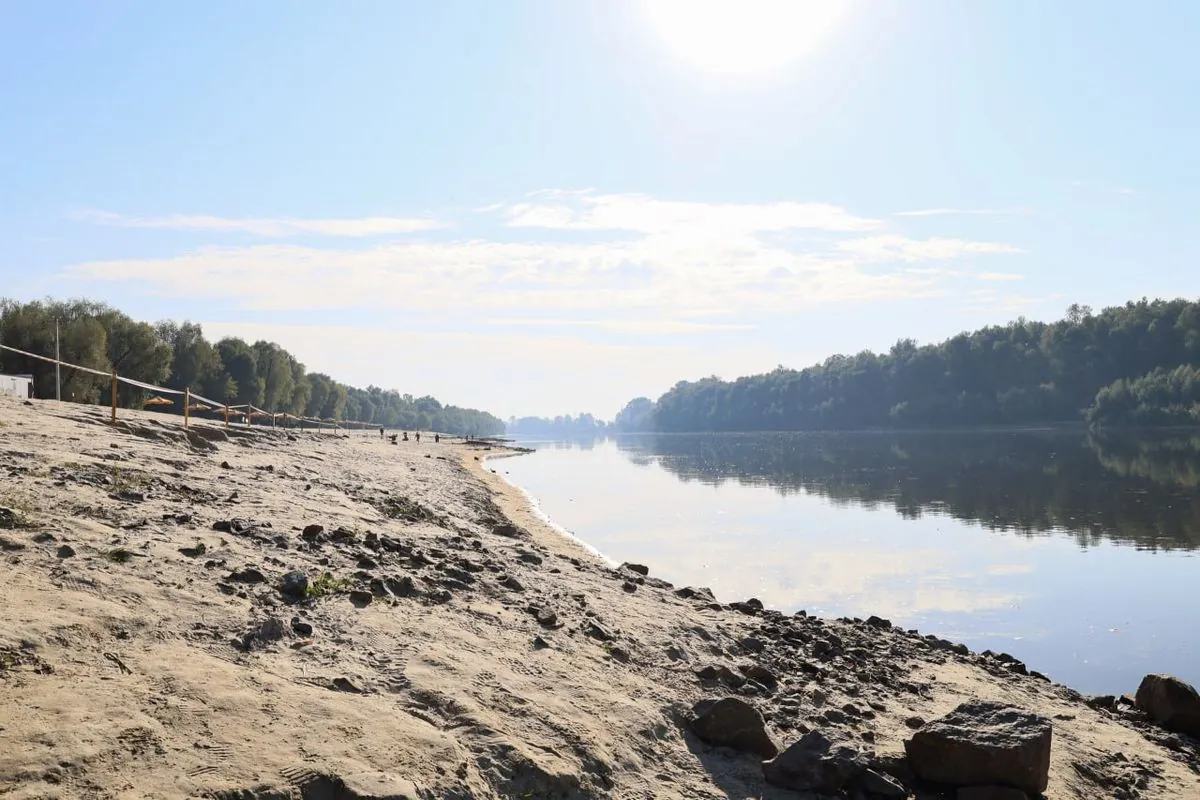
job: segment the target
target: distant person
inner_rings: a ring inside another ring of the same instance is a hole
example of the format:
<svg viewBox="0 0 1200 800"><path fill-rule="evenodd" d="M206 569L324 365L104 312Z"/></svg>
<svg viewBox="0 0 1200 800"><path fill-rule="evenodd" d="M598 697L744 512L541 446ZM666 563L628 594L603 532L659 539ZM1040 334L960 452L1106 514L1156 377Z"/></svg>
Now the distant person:
<svg viewBox="0 0 1200 800"><path fill-rule="evenodd" d="M403 441L409 441L409 435L407 431L403 431Z"/></svg>
<svg viewBox="0 0 1200 800"><path fill-rule="evenodd" d="M436 433L435 434L435 444L440 442L440 434Z"/></svg>
<svg viewBox="0 0 1200 800"><path fill-rule="evenodd" d="M420 435L419 431L415 433L415 437L416 443L420 442L421 435Z"/></svg>
<svg viewBox="0 0 1200 800"><path fill-rule="evenodd" d="M385 436L385 430L383 426L382 425L379 429L381 440L383 440Z"/></svg>

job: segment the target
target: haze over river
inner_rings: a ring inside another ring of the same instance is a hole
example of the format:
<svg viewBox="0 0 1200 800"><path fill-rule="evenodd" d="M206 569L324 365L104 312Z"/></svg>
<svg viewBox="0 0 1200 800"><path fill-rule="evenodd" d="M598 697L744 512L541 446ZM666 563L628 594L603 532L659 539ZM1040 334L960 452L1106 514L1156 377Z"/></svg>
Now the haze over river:
<svg viewBox="0 0 1200 800"><path fill-rule="evenodd" d="M549 519L613 560L646 563L654 574L680 585L709 586L723 603L755 596L772 608L827 616L883 616L902 626L964 642L974 650L1006 651L1059 681L1091 694L1133 691L1146 672L1167 672L1200 684L1200 643L1196 635L1200 585L1200 434L1092 436L1075 431L990 432L795 434L791 433L630 435L588 442L524 442L538 452L490 464L531 495Z"/></svg>

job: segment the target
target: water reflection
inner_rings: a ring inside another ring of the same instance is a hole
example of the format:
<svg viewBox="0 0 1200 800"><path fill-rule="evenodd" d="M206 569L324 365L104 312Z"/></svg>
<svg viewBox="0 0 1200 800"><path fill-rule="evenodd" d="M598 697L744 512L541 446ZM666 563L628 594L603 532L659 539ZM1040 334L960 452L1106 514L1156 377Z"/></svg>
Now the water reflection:
<svg viewBox="0 0 1200 800"><path fill-rule="evenodd" d="M907 520L929 514L944 515L993 529L1032 535L1054 532L1072 535L1085 548L1106 540L1150 550L1192 550L1200 546L1200 435L1099 436L1047 431L829 434L672 434L619 437L615 445L634 465L658 464L684 481L720 485L731 481L750 486L769 486L782 495L805 493L826 498L835 504L892 509Z"/></svg>

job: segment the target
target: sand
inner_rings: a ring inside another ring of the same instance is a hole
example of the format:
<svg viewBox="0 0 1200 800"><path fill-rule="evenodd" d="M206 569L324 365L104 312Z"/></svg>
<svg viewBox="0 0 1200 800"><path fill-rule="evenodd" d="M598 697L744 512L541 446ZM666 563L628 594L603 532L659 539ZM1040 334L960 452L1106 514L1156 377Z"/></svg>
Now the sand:
<svg viewBox="0 0 1200 800"><path fill-rule="evenodd" d="M1054 719L1050 798L1200 797L1194 743L1158 731L1130 714L1094 710L1070 689L1004 669L997 661L929 646L920 638L851 621L798 621L862 654L814 656L809 645L773 639L791 623L777 615L739 612L702 597L686 599L662 581L611 565L540 520L521 495L485 465L504 451L451 442L386 442L374 434L289 433L195 422L187 433L178 417L123 411L115 429L101 408L0 398L0 505L16 512L0 519L0 608L0 798L359 797L485 798L506 797L731 798L801 796L766 786L756 759L701 742L686 727L692 704L732 690L696 676L702 666L764 664L777 673L779 685L751 696L783 746L817 725L883 752L900 751L912 716L933 719L967 698L999 698ZM321 596L295 600L280 591L283 575L302 570ZM830 720L826 710L856 704L870 713Z"/></svg>

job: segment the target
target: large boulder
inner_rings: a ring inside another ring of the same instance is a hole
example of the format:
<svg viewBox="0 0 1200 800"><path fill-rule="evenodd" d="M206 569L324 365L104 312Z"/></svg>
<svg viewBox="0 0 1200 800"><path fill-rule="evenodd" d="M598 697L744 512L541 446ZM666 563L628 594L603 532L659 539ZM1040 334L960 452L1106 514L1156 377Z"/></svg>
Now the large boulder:
<svg viewBox="0 0 1200 800"><path fill-rule="evenodd" d="M768 735L762 715L752 706L737 698L728 697L712 702L702 702L696 706L697 717L691 723L692 731L700 738L709 743L753 754L763 759L773 758L778 752L778 748Z"/></svg>
<svg viewBox="0 0 1200 800"><path fill-rule="evenodd" d="M922 779L955 786L999 785L1013 787L1036 795L1047 788L1052 732L1051 723L1044 717L998 702L977 700L962 704L950 714L923 726L904 746L908 760L915 774Z"/></svg>
<svg viewBox="0 0 1200 800"><path fill-rule="evenodd" d="M853 781L863 776L867 769L867 755L855 748L843 744L835 745L818 731L811 731L772 760L763 765L763 771L766 781L776 787L799 791L808 791L826 794L837 793Z"/></svg>
<svg viewBox="0 0 1200 800"><path fill-rule="evenodd" d="M1144 677L1136 693L1135 706L1146 713L1161 726L1169 730L1200 738L1200 696L1194 687L1172 676L1155 674L1151 674Z"/></svg>

